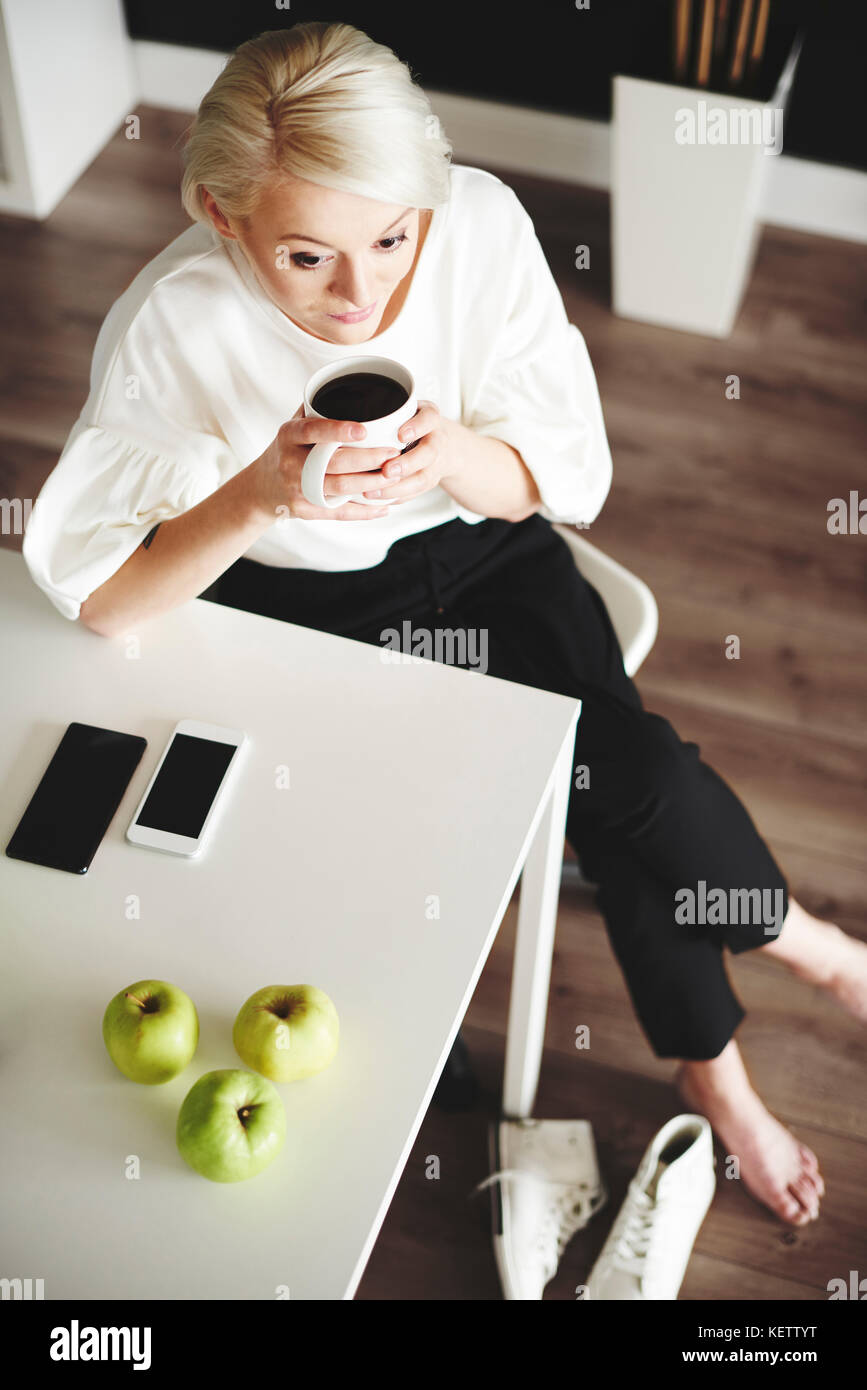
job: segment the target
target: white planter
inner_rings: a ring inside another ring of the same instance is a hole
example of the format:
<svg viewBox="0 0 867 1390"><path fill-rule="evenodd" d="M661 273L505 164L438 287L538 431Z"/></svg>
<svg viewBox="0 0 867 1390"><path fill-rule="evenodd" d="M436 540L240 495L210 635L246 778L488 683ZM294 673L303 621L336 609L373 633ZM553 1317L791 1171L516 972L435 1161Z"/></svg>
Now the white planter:
<svg viewBox="0 0 867 1390"><path fill-rule="evenodd" d="M137 86L121 0L13 0L0 0L0 212L45 220L138 104ZM131 141L129 157L133 161L138 146Z"/></svg>
<svg viewBox="0 0 867 1390"><path fill-rule="evenodd" d="M798 57L795 49L771 101L763 103L697 89L620 76L614 78L612 162L612 281L614 313L626 317L724 339L732 330L751 268L757 243L758 211L764 179L775 156L770 149L781 140L783 108Z"/></svg>

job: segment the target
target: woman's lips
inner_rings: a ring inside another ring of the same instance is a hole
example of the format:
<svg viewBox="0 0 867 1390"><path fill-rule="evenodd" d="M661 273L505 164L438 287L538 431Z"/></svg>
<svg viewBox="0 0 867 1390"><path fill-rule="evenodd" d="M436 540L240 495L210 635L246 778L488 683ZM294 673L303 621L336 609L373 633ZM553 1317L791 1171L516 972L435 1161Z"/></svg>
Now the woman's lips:
<svg viewBox="0 0 867 1390"><path fill-rule="evenodd" d="M363 321L371 316L377 306L375 301L369 308L344 315L336 315L332 314L328 316L340 322L349 323L355 323Z"/></svg>

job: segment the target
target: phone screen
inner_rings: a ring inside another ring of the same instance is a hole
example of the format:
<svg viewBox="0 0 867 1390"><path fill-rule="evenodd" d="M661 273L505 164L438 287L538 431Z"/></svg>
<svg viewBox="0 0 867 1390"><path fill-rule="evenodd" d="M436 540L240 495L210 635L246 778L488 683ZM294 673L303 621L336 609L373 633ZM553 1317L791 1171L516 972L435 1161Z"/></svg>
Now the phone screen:
<svg viewBox="0 0 867 1390"><path fill-rule="evenodd" d="M237 750L237 745L181 733L175 733L150 792L134 824L195 839L199 837L211 806Z"/></svg>
<svg viewBox="0 0 867 1390"><path fill-rule="evenodd" d="M75 722L68 726L5 851L9 857L75 873L85 874L106 832L147 745L145 738Z"/></svg>

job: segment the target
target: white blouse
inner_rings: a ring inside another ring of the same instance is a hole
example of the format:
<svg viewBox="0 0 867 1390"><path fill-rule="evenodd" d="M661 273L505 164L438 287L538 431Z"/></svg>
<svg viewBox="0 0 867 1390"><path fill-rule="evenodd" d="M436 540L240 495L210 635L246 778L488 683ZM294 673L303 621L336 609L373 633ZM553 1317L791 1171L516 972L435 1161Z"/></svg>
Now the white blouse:
<svg viewBox="0 0 867 1390"><path fill-rule="evenodd" d="M261 455L298 406L312 371L345 355L381 354L405 362L416 378L418 397L435 401L443 415L516 448L537 483L547 520L592 523L610 491L612 466L595 378L582 334L570 323L530 218L512 189L490 173L470 166L451 165L449 202L434 210L405 302L392 325L365 343L327 344L298 327L265 293L236 243L221 237L210 223L194 223L145 266L111 307L99 331L91 365L90 395L32 509L23 539L23 556L35 582L64 616L77 620L81 603L126 561L156 524L185 513ZM341 571L379 564L395 540L459 517L472 524L482 519L437 487L377 520L354 522L278 519L244 554L266 565Z"/></svg>

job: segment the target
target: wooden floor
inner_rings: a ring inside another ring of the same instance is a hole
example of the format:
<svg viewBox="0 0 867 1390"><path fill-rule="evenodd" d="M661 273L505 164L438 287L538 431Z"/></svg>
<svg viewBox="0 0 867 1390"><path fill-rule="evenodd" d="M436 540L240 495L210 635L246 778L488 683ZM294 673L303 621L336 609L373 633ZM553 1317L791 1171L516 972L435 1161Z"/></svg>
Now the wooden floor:
<svg viewBox="0 0 867 1390"><path fill-rule="evenodd" d="M532 216L573 322L585 335L599 382L615 467L611 497L587 538L647 580L660 604L660 637L636 680L647 707L669 718L741 796L804 906L867 938L867 720L867 538L830 535L826 527L828 499L866 493L864 384L867 368L861 307L866 252L858 246L777 229L764 232L749 293L732 338L722 342L616 319L609 310L608 196L497 170L514 188ZM93 341L107 309L141 267L187 224L178 198L178 141L189 117L142 107L142 141L113 140L44 225L0 217L0 281L7 310L0 332L3 397L0 419L0 497L35 498L85 400ZM730 972L749 1014L738 1033L753 1079L773 1110L818 1152L828 1189L820 1221L798 1232L779 1223L734 1182L721 1178L681 1290L682 1299L823 1299L829 1279L867 1272L867 1125L864 1038L857 1026L819 994L753 954L731 960ZM592 897L576 888L562 897L537 1116L589 1118L610 1192L609 1207L573 1240L545 1297L568 1300L585 1279L651 1135L681 1107L670 1083L673 1064L655 1059L637 1025ZM514 925L513 904L477 988L464 1028L484 1085L485 1101L472 1115L448 1116L430 1109L359 1289L361 1299L497 1299L500 1295L491 1252L487 1200L468 1196L486 1172L485 1126L497 1110ZM591 247L591 269L574 269L574 246ZM573 1048L576 1025L590 1027L590 1051ZM740 377L740 400L726 400L725 378ZM441 1179L425 1179L425 1159L439 1156ZM730 634L740 637L740 660L724 659Z"/></svg>

